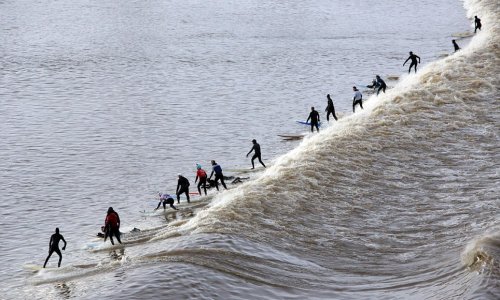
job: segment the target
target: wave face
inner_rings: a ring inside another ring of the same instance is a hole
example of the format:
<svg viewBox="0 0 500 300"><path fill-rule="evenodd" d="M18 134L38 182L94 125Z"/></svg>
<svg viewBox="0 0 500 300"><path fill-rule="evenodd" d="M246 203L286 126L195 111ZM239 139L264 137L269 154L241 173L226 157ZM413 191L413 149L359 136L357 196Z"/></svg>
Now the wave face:
<svg viewBox="0 0 500 300"><path fill-rule="evenodd" d="M380 299L462 299L493 298L500 293L500 236L494 233L500 225L498 216L499 148L499 43L500 32L498 2L493 0L465 1L469 16L480 15L484 29L474 37L466 49L422 68L417 75L407 76L385 95L367 100L364 111L341 119L335 125L303 141L297 148L282 156L258 178L237 188L218 195L209 206L187 222L156 231L150 246L128 249L132 267L120 280L120 297L133 298L174 295L182 297L267 299L271 298ZM114 280L110 277L88 278L88 286L102 285ZM117 297L116 291L99 291L100 296ZM92 298L95 294L90 287L86 295Z"/></svg>

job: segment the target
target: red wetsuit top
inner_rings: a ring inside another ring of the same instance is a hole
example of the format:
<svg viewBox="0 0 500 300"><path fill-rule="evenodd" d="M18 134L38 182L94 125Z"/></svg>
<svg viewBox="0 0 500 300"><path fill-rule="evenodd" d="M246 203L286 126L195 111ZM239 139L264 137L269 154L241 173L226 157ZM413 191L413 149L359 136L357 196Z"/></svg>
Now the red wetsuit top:
<svg viewBox="0 0 500 300"><path fill-rule="evenodd" d="M112 212L106 216L105 223L106 227L108 224L114 229L115 229L119 227L120 220L118 215L116 212Z"/></svg>
<svg viewBox="0 0 500 300"><path fill-rule="evenodd" d="M202 169L198 169L196 174L197 178L199 178L201 180L206 179L207 175L207 173Z"/></svg>

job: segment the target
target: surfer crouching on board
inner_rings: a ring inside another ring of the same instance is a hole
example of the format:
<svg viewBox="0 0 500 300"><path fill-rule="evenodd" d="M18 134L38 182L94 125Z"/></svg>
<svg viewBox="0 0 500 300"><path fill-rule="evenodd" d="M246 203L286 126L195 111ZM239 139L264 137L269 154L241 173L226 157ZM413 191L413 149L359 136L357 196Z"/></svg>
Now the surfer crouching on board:
<svg viewBox="0 0 500 300"><path fill-rule="evenodd" d="M49 244L49 253L47 257L43 266L43 268L45 268L47 263L53 252L55 252L59 255L58 267L60 267L62 259L62 255L58 245L61 239L64 243L62 250L65 250L66 244L67 244L64 238L59 232L59 228L55 228L55 233L51 236Z"/></svg>
<svg viewBox="0 0 500 300"><path fill-rule="evenodd" d="M168 194L164 193L158 193L160 202L159 202L157 207L154 209L157 210L160 206L162 203L164 211L166 208L166 204L170 204L168 205L175 210L179 210L174 206L174 200L172 196Z"/></svg>
<svg viewBox="0 0 500 300"><path fill-rule="evenodd" d="M355 112L355 108L356 104L359 104L361 108L362 109L363 109L362 102L362 95L360 91L358 90L356 86L353 86L354 95L353 98L353 113Z"/></svg>
<svg viewBox="0 0 500 300"><path fill-rule="evenodd" d="M253 156L252 157L251 161L252 165L252 169L256 168L255 167L254 165L254 161L257 157L259 161L265 168L266 168L265 164L262 162L261 157L261 150L260 146L255 139L252 140L253 146L249 152L247 153L246 157L248 157L251 152L254 151L255 151Z"/></svg>
<svg viewBox="0 0 500 300"><path fill-rule="evenodd" d="M114 245L113 236L114 235L120 244L122 243L120 238L120 234L121 234L119 230L120 226L120 219L118 214L114 211L112 207L109 207L107 213L105 220L105 232L104 241L106 241L107 237L109 237L112 244L113 245Z"/></svg>
<svg viewBox="0 0 500 300"><path fill-rule="evenodd" d="M311 126L311 132L313 132L315 126L318 133L319 131L319 126L320 118L319 113L313 108L315 107L311 107L311 111L306 121L306 123L310 121L308 120L311 120L310 124Z"/></svg>

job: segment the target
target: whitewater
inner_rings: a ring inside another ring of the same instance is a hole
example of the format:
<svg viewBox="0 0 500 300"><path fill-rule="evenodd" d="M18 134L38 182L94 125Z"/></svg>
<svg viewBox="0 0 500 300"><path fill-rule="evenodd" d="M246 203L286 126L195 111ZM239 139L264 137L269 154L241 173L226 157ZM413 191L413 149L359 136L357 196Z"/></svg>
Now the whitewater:
<svg viewBox="0 0 500 300"><path fill-rule="evenodd" d="M195 105L215 107L202 115L194 125L182 120L171 123L173 108L138 103L113 105L99 102L101 94L111 98L121 92L96 88L90 102L98 107L91 114L102 116L102 124L91 116L83 117L84 126L64 139L65 155L57 155L57 138L79 110L91 106L86 103L71 104L62 93L46 106L37 106L60 127L51 128L38 121L29 129L48 137L47 145L27 159L17 158L16 144L37 140L36 135L14 141L8 133L25 133L23 126L16 123L14 115L38 116L36 110L11 109L7 96L23 100L23 89L11 93L4 84L0 91L4 124L0 136L6 142L0 150L9 163L1 168L5 190L0 251L8 267L2 274L2 299L94 299L98 297L128 299L170 298L239 299L497 299L500 293L499 128L500 6L495 0L465 0L464 5L468 19L480 16L484 28L468 40L459 40L462 50L419 67L417 74L402 74L385 94L367 97L362 109L351 115L350 90L344 93L345 102L334 102L341 118L317 134L309 134L300 142L283 144L274 133L257 137L266 155L275 157L265 170L233 175L250 176L250 180L227 191L195 199L190 207L182 201L181 212L143 213L157 188L164 185L159 173L195 172L173 160L185 155L181 163L199 161L196 152L207 150L202 159L205 170L209 159L227 156L231 167L242 168L232 151L249 151L251 138L268 129L264 120L255 120L246 133L238 119L218 119L218 114L245 117L243 110L260 113L287 132L295 130L289 116L279 116L284 106L264 112L260 103L231 108L227 101L215 102L205 98ZM105 211L109 205L124 212L121 219L130 220L123 231L140 226L141 232L124 235L125 246L112 247L92 237ZM50 233L60 217L66 215L67 225L61 224L62 234L70 241L61 269L29 270L26 265L43 261ZM78 69L80 64L89 64L99 70L99 62L112 70L114 78L98 78L107 85L121 84L125 87L151 84L150 89L129 89L127 95L155 95L162 88L159 82L121 82L116 66L108 56L98 62L64 60L65 67ZM229 58L209 64L213 69L200 75L204 62L199 58L183 60L190 72L182 75L189 80L219 72L223 65L235 63ZM214 140L207 128L200 128L199 123L216 122L212 130L235 129L231 134L225 133L212 149L187 141ZM96 178L95 182L84 176L71 179L71 172L58 166L48 175L35 177L45 166L69 164ZM54 199L20 194L40 181L43 186L55 185ZM184 93L227 99L227 89ZM152 132L162 135L162 121L173 129L161 140L145 136ZM58 62L44 67L49 74L65 75ZM126 184L137 178L141 174L138 186L148 187L150 196ZM399 65L385 73L405 72L399 57L389 54ZM5 55L4 69L14 68L18 60ZM139 47L133 51L144 52L156 63L158 54ZM70 195L84 195L71 205L61 204ZM66 101L78 109L66 111L55 101ZM121 128L107 137L105 122ZM310 102L293 103L307 114ZM222 32L217 42L228 43L233 38ZM190 57L189 50L173 50L178 57ZM69 231L79 229L86 233L77 240ZM230 81L213 79L230 90L234 87ZM9 231L27 244L13 244ZM144 65L145 70L163 75L161 69ZM344 84L358 84L350 73ZM28 225L29 229L17 229L16 220ZM26 177L12 175L17 165ZM78 158L80 152L91 158L83 163ZM263 74L262 81L272 85L272 78ZM78 98L79 90L76 84L70 94ZM265 89L252 91L260 97L266 95ZM176 97L176 90L168 88L166 94ZM300 83L284 80L281 87ZM94 74L79 74L86 82ZM97 161L105 166L83 167ZM3 81L9 83L10 73L4 72ZM156 148L170 149L167 154L156 152ZM81 145L82 140L91 141L92 147ZM173 107L185 108L181 102L174 102ZM43 237L36 234L38 227L43 228ZM271 150L262 139L276 146ZM283 4L271 2L278 10ZM112 49L125 57L123 50ZM162 161L172 162L172 166L165 166ZM51 209L42 210L43 202ZM195 117L190 111L185 119ZM112 40L124 37L106 36Z"/></svg>

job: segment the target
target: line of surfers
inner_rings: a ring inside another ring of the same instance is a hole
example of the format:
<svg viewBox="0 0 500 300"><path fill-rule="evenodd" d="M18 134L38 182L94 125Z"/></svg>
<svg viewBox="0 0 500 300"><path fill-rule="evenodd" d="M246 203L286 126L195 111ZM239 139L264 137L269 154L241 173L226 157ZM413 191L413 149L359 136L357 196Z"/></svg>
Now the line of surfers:
<svg viewBox="0 0 500 300"><path fill-rule="evenodd" d="M387 86L384 80L378 75L376 75L371 84L366 86L367 87L376 90L377 97L382 90L385 93ZM311 111L306 122L307 124L310 119L311 132L313 132L315 127L319 133L319 128L320 118L319 114L314 107L311 107ZM410 51L409 56L403 64L403 67L410 59L411 61L408 72L410 74L413 67L416 74L417 70L417 65L421 63L421 58L417 55ZM355 106L359 104L359 105L363 110L362 101L362 94L355 85L353 88L354 93L352 107L353 109L353 114L355 111ZM333 102L329 94L327 94L327 106L325 110L327 113L327 120L329 123L329 115L332 114L333 118L337 121L338 119L335 113ZM476 15L474 20L475 28L474 33L476 33L478 29L481 30L482 26L481 21ZM455 39L453 39L452 42L455 52L461 50L457 43Z"/></svg>
<svg viewBox="0 0 500 300"><path fill-rule="evenodd" d="M196 164L197 169L195 183L198 181L197 189L200 195L202 195L201 188L202 186L206 196L207 194L207 182L210 188L214 186L219 190L218 183L219 179L224 189L228 189L223 179L233 179L232 183L239 183L248 178L232 177L225 177L222 171L222 167L212 160L212 170L211 174L207 179L207 174L200 164ZM108 236L114 246L113 235L121 245L120 232L120 219L118 213L111 207L109 206L105 220L105 225L100 228L105 233L97 235L104 237L105 242ZM49 259L54 252L59 255L58 268L61 264L62 256L58 245L61 240L65 243L61 250L65 250L67 244L64 238L59 232L59 228L55 228L55 233L51 235L49 246L49 253L42 268L45 268ZM190 202L189 191L190 181L179 173L178 175L178 183L176 191L177 202L180 203L180 195L184 193L188 203ZM173 209L178 210L174 205L174 201L173 196L166 193L159 193L159 202L156 210L162 205L165 210L167 204ZM252 141L253 145L252 149L247 154L247 158L253 150L254 154L251 160L252 166L254 170L254 160L258 159L261 164L266 167L261 158L261 151L260 146L254 138ZM311 106L311 111L306 122L310 122L312 132L315 127L319 133L319 124L320 120L319 113ZM377 74L371 85L367 85L368 88L372 88L377 90L377 97L381 90L385 93L387 85ZM413 66L416 74L417 68L417 64L420 63L420 57L410 51L409 56L403 64L403 67L410 59L411 61L408 72L409 74ZM327 114L328 123L330 113L336 121L337 119L332 99L328 93L327 98L327 106L325 110ZM353 113L358 103L363 110L362 101L362 95L355 85L353 88L354 93L353 100ZM474 21L475 27L474 34L482 27L481 21L476 15ZM451 40L454 46L455 52L460 49L455 40ZM139 229L135 228L131 231L139 231ZM215 174L214 180L210 179Z"/></svg>

